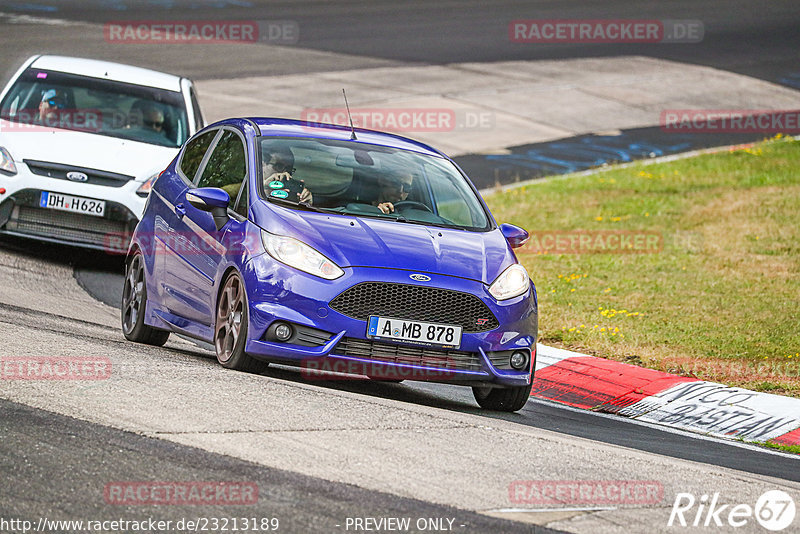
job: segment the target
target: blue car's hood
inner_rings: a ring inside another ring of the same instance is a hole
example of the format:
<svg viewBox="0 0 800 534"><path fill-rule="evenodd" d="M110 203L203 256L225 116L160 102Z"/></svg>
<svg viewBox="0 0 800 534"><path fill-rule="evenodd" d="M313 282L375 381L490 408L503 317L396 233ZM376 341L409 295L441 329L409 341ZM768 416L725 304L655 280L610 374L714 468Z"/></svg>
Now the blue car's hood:
<svg viewBox="0 0 800 534"><path fill-rule="evenodd" d="M364 266L406 269L418 272L436 273L476 280L489 284L509 265L516 261L499 228L489 232L473 232L372 218L335 215L273 207L259 206L254 215L258 224L270 232L294 237L312 246L342 267Z"/></svg>

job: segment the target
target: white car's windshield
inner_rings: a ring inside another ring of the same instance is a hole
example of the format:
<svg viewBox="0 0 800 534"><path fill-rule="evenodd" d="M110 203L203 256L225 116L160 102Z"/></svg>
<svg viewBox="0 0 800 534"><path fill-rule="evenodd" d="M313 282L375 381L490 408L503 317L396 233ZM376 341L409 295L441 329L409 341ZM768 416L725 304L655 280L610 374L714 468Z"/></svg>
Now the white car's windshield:
<svg viewBox="0 0 800 534"><path fill-rule="evenodd" d="M31 68L22 73L0 104L0 117L6 120L38 126L88 132L163 146L180 147L188 136L187 116L182 96L179 92L63 73Z"/></svg>
<svg viewBox="0 0 800 534"><path fill-rule="evenodd" d="M269 200L288 201L310 198L312 207L352 215L393 218L408 222L486 231L490 226L489 219L475 192L455 166L447 159L399 149L356 142L319 139L261 137L261 196ZM310 191L311 195L305 195L304 190Z"/></svg>

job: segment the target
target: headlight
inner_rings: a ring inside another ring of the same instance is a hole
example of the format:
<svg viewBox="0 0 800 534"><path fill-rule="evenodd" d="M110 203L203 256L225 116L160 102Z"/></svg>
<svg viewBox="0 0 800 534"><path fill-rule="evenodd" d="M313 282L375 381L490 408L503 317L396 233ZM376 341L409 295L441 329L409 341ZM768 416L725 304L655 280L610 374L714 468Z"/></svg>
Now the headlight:
<svg viewBox="0 0 800 534"><path fill-rule="evenodd" d="M17 170L15 165L13 159L7 149L0 147L0 170L13 175L17 174Z"/></svg>
<svg viewBox="0 0 800 534"><path fill-rule="evenodd" d="M277 260L288 265L308 273L330 280L338 278L344 274L343 270L323 255L311 247L291 237L279 236L262 231L262 241L268 253Z"/></svg>
<svg viewBox="0 0 800 534"><path fill-rule="evenodd" d="M520 295L526 292L530 284L529 276L525 268L519 264L514 264L507 268L492 284L489 289L490 294L498 300L506 300Z"/></svg>
<svg viewBox="0 0 800 534"><path fill-rule="evenodd" d="M142 197L147 197L149 194L155 181L164 171L154 175L149 178L137 189L136 194Z"/></svg>

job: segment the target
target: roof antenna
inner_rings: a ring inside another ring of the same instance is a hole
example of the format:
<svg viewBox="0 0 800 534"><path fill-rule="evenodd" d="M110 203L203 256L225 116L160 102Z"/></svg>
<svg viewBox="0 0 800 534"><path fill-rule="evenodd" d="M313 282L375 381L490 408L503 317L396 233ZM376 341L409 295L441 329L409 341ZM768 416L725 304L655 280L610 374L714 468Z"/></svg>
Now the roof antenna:
<svg viewBox="0 0 800 534"><path fill-rule="evenodd" d="M342 88L342 90L350 123L351 129L351 140L357 140L357 139L352 119L349 108L349 105L347 101L346 93L344 88Z"/></svg>

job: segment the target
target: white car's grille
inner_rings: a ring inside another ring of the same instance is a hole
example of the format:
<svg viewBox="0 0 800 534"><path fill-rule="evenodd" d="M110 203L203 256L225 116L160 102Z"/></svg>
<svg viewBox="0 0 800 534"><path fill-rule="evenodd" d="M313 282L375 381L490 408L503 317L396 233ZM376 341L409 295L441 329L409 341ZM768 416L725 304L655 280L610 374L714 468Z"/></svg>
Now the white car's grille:
<svg viewBox="0 0 800 534"><path fill-rule="evenodd" d="M71 181L111 187L121 187L135 178L131 176L99 170L67 165L58 163L29 160L24 161L32 173L42 176L59 179L70 180L69 175L75 177ZM82 179L81 175L86 179Z"/></svg>
<svg viewBox="0 0 800 534"><path fill-rule="evenodd" d="M61 211L23 206L15 206L10 218L5 228L11 231L92 245L99 248L116 247L117 241L110 239L110 236L120 236L125 234L126 226L125 222Z"/></svg>

